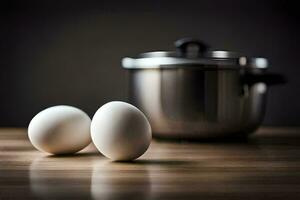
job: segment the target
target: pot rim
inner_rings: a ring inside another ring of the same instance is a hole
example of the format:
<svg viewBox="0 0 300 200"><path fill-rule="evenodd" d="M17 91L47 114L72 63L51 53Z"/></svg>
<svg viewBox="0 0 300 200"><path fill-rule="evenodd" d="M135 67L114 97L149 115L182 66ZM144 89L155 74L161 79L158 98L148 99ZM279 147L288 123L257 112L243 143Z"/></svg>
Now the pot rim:
<svg viewBox="0 0 300 200"><path fill-rule="evenodd" d="M214 55L213 58L208 56L200 58L174 57L174 52L154 51L156 52L149 52L141 54L139 57L134 58L126 57L122 59L122 64L123 68L128 69L157 69L184 68L188 68L213 69L232 69L236 70L245 69L264 69L268 68L268 59L260 57L252 58L248 58L244 56L238 57L228 57L228 55L233 55L234 52L224 51L210 51L208 55Z"/></svg>
<svg viewBox="0 0 300 200"><path fill-rule="evenodd" d="M175 42L176 51L156 51L143 53L134 58L126 57L122 59L122 64L123 68L130 69L142 69L179 68L196 67L202 69L232 69L236 70L243 69L266 69L268 66L268 60L265 58L256 57L258 58L249 58L242 55L236 52L229 51L225 50L209 50L209 46L205 43L199 40L192 38L183 38L176 41Z"/></svg>

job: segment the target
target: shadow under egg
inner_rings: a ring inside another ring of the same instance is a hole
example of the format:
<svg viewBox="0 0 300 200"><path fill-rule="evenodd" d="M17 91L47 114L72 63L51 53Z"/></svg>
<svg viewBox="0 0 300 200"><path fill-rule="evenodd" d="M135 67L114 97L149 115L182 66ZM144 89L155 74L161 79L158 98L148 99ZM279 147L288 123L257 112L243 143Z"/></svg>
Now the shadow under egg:
<svg viewBox="0 0 300 200"><path fill-rule="evenodd" d="M60 158L48 156L49 157L41 157L34 160L31 164L29 168L29 173L30 189L34 196L40 199L90 199L90 177L91 175L90 170L84 170L79 167L72 167L74 164L74 159L69 159L63 160Z"/></svg>
<svg viewBox="0 0 300 200"><path fill-rule="evenodd" d="M151 181L149 173L147 167L143 165L136 165L133 163L126 163L108 162L104 163L102 162L98 162L93 166L93 170L91 182L91 194L94 199L104 200L109 199L137 199L142 200L147 199L151 199Z"/></svg>

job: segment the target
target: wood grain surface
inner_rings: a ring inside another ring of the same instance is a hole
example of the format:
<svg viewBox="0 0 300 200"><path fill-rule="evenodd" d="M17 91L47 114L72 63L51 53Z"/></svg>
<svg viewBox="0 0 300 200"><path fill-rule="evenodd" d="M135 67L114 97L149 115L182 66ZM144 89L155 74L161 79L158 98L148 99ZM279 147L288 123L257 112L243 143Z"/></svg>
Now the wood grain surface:
<svg viewBox="0 0 300 200"><path fill-rule="evenodd" d="M300 199L300 129L292 128L263 128L247 140L240 141L212 142L200 142L194 143L183 141L153 141L147 152L135 162L112 162L97 152L92 145L77 154L69 156L52 156L35 150L29 142L26 133L26 129L0 129L0 199L118 199L187 199L279 199Z"/></svg>

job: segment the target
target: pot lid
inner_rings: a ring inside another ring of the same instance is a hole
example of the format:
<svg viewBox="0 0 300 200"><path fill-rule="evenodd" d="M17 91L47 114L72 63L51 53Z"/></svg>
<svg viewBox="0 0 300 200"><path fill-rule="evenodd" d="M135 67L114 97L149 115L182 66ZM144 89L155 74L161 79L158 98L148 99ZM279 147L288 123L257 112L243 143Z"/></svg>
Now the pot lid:
<svg viewBox="0 0 300 200"><path fill-rule="evenodd" d="M240 54L236 52L221 50L209 50L208 46L204 43L198 40L193 39L189 38L183 38L175 42L176 51L158 51L142 53L135 57L134 58L126 57L122 59L122 66L127 69L162 68L177 68L196 67L205 68L212 69L210 68L227 69L234 69L247 68L264 69L268 67L268 63L267 59L263 58L249 58Z"/></svg>

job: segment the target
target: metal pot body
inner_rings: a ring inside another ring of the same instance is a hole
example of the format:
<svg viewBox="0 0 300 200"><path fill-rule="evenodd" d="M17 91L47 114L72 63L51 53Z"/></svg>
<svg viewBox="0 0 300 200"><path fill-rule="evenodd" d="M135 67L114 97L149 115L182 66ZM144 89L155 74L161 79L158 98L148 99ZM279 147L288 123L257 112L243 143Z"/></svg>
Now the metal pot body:
<svg viewBox="0 0 300 200"><path fill-rule="evenodd" d="M262 122L265 111L267 85L262 82L257 82L253 84L246 84L241 81L241 71L234 69L217 69L207 70L197 67L190 67L186 68L181 66L174 68L169 68L135 69L129 70L130 75L130 101L144 112L148 118L152 127L154 137L165 138L188 139L195 139L234 136L242 136L254 132Z"/></svg>

